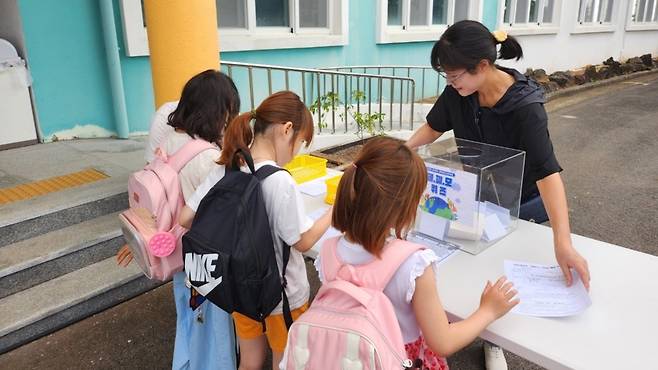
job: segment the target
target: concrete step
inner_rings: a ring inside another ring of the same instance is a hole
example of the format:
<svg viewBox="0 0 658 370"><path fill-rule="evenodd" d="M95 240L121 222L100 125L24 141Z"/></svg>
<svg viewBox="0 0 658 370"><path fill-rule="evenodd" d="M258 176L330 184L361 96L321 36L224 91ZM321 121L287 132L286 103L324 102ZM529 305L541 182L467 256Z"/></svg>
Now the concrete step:
<svg viewBox="0 0 658 370"><path fill-rule="evenodd" d="M84 221L128 208L127 188L128 174L117 176L80 186L22 201L10 203L0 207L0 248L8 245L59 229L67 227Z"/></svg>
<svg viewBox="0 0 658 370"><path fill-rule="evenodd" d="M0 317L0 353L6 352L23 344L136 296L161 284L145 278L137 265L133 263L126 268L117 266L113 257L98 262L0 299L0 305L3 313Z"/></svg>
<svg viewBox="0 0 658 370"><path fill-rule="evenodd" d="M118 219L118 211L70 226L40 235L0 248L0 298L2 298L41 283L110 257L114 255L120 246L124 243Z"/></svg>

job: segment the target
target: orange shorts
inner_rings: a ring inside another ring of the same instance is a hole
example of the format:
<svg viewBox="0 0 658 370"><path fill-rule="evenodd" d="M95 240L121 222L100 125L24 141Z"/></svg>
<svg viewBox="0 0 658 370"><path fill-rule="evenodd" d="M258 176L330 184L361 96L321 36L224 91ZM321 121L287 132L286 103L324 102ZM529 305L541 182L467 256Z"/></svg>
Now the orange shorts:
<svg viewBox="0 0 658 370"><path fill-rule="evenodd" d="M261 322L249 318L235 311L232 315L234 320L237 336L242 339L255 339L265 334L271 349L275 352L283 353L286 345L288 331L282 314L271 315L265 318L266 330L264 334ZM293 321L295 320L308 309L308 303L303 304L305 305L291 311Z"/></svg>

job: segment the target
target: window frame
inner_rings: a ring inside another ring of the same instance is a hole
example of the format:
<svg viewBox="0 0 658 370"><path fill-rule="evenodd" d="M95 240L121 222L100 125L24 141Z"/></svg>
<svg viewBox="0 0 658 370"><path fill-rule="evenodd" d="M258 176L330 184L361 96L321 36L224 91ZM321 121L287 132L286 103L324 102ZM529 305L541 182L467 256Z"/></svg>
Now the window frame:
<svg viewBox="0 0 658 370"><path fill-rule="evenodd" d="M655 21L651 21L647 22L645 21L639 22L632 20L633 11L633 7L636 1L629 1L628 3L627 14L626 31L647 31L658 30L658 17ZM653 0L654 7L652 14L655 16L658 11L658 0ZM645 15L648 13L648 7L645 11Z"/></svg>
<svg viewBox="0 0 658 370"><path fill-rule="evenodd" d="M525 35L557 34L560 30L560 26L563 1L561 0L554 0L553 7L553 12L552 19L550 23L543 22L545 0L537 0L539 1L537 18L542 20L542 22L525 23L507 22L504 21L505 0L500 0L499 5L498 28L516 36ZM517 0L511 0L510 7L512 10L510 13L510 19L515 20L516 16ZM528 12L530 11L530 7L528 7Z"/></svg>
<svg viewBox="0 0 658 370"><path fill-rule="evenodd" d="M299 0L288 0L289 4L290 27L256 27L256 0L246 0L244 4L247 8L245 13L246 19L245 28L218 28L219 47L222 52L297 48L342 46L348 44L349 18L348 19L349 7L348 0L327 0L327 27L300 27ZM144 23L141 0L121 0L120 5L122 17L126 54L130 57L149 55L147 30Z"/></svg>
<svg viewBox="0 0 658 370"><path fill-rule="evenodd" d="M376 43L381 44L432 41L436 41L440 35L454 22L455 8L454 3L461 0L448 0L447 15L447 24L432 24L432 10L433 0L428 0L426 25L410 25L410 10L411 0L400 0L403 2L402 6L401 25L388 25L388 0L377 0L377 28L376 32L377 36ZM483 0L470 0L466 18L480 21L482 20L483 4Z"/></svg>
<svg viewBox="0 0 658 370"><path fill-rule="evenodd" d="M617 28L616 24L618 23L618 15L621 8L621 4L623 4L623 0L602 0L606 6L611 1L613 2L611 18L609 22L599 20L588 22L581 22L581 20L584 15L584 9L580 10L580 5L583 0L579 0L578 5L575 24L571 34L600 33L610 32L609 33L615 32Z"/></svg>

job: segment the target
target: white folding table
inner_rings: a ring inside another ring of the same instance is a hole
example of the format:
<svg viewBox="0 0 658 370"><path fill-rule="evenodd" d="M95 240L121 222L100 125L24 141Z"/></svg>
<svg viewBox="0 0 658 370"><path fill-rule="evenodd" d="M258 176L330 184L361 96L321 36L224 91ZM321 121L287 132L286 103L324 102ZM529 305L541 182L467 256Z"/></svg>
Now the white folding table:
<svg viewBox="0 0 658 370"><path fill-rule="evenodd" d="M582 314L566 318L546 318L528 317L510 313L492 324L482 333L481 337L535 363L550 369L658 369L658 268L658 257L573 234L575 248L587 259L592 277L590 294L593 304ZM503 274L503 261L507 259L545 264L555 264L552 231L548 227L519 220L518 229L477 256L459 250L441 264L439 271L439 294L450 319L454 321L468 317L478 306L481 293L487 280L493 281ZM323 196L316 197L304 196L306 209L309 213L326 206ZM316 257L320 246L316 246L306 254L312 258Z"/></svg>

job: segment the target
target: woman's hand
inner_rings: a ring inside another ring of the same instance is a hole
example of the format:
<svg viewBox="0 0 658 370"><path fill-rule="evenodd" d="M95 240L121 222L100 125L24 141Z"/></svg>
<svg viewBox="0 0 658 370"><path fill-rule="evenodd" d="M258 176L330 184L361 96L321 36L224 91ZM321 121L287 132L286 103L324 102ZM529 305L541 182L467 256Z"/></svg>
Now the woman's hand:
<svg viewBox="0 0 658 370"><path fill-rule="evenodd" d="M567 286L571 286L573 284L573 280L571 272L571 268L575 269L587 290L589 290L590 282L590 275L587 261L575 250L570 241L561 243L556 242L555 249L555 253L557 261L562 271L567 282Z"/></svg>
<svg viewBox="0 0 658 370"><path fill-rule="evenodd" d="M117 253L116 257L117 265L124 267L127 267L133 259L133 255L128 245L127 244L123 246L122 246Z"/></svg>
<svg viewBox="0 0 658 370"><path fill-rule="evenodd" d="M517 291L513 289L513 283L507 281L505 277L500 277L493 286L490 281L488 281L481 296L480 305L480 310L491 315L491 321L495 320L503 316L519 303L519 299L513 299L517 292Z"/></svg>

